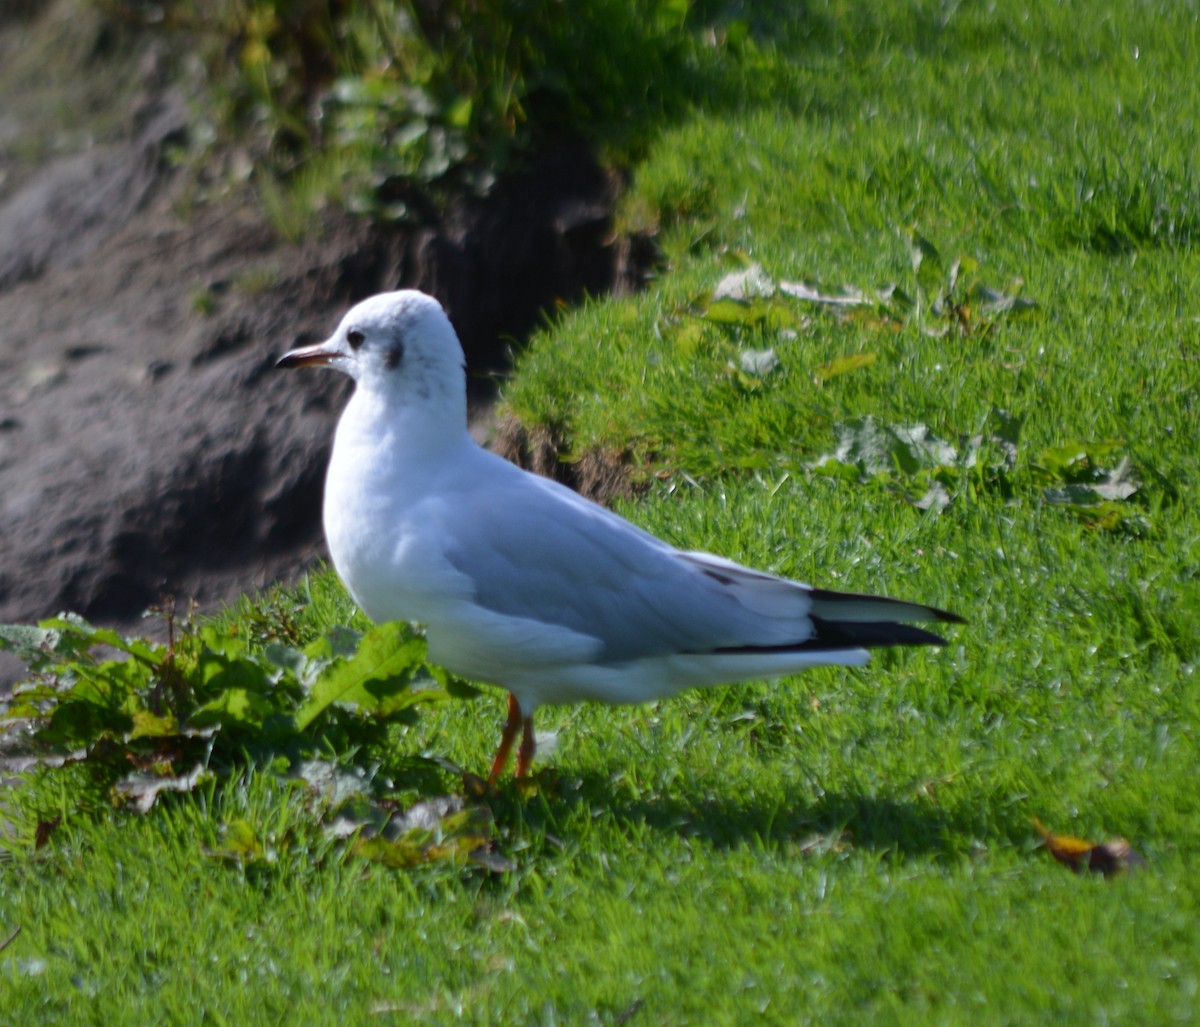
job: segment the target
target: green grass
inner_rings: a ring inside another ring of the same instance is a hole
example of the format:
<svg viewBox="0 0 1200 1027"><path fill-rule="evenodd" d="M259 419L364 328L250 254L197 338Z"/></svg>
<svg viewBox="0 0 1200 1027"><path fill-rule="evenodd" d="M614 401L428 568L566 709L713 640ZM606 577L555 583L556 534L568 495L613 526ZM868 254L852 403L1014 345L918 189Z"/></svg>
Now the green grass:
<svg viewBox="0 0 1200 1027"><path fill-rule="evenodd" d="M797 680L715 689L644 707L543 709L537 726L557 737L538 760L559 774L530 797L510 785L488 800L511 871L493 875L445 861L394 873L323 837L302 794L263 771L164 802L146 817L81 810L68 780L40 779L20 798L13 818L67 813L46 848L17 845L0 870L0 938L22 931L0 955L0 1019L15 1023L94 1022L744 1023L1191 1022L1200 988L1200 827L1196 610L1200 609L1200 409L1198 220L1196 10L1188 5L895 4L810 3L802 16L760 15L722 86L655 142L634 172L625 223L659 230L667 266L645 294L572 310L534 339L504 393L522 420L559 429L575 454L596 447L627 452L647 490L620 510L663 538L831 587L883 591L950 607L970 619L943 650L881 654L865 671L819 670ZM1038 307L961 335L932 312L844 317L794 304L791 331L698 318L696 301L748 255L774 278L920 291L907 241L912 228L999 289L1018 279ZM838 425L870 413L884 423L923 424L960 447L1000 407L1022 420L1013 463L992 474L955 466L905 473L830 475L806 469L835 445ZM1044 495L1058 473L1047 451L1068 441L1115 441L1143 482L1108 531ZM398 753L435 752L481 772L497 740L503 703L495 694L433 707L395 734ZM1128 836L1146 865L1116 879L1072 875L1040 848L1031 818L1087 839ZM351 616L345 600L320 576L305 601L277 595L261 617L249 602L227 617L260 633L290 617L302 635ZM224 825L248 821L275 855L241 864L212 857ZM755 382L730 371L741 350L775 348L780 366ZM846 353L875 353L875 364L817 383L817 368ZM939 513L911 503L935 477L951 499Z"/></svg>

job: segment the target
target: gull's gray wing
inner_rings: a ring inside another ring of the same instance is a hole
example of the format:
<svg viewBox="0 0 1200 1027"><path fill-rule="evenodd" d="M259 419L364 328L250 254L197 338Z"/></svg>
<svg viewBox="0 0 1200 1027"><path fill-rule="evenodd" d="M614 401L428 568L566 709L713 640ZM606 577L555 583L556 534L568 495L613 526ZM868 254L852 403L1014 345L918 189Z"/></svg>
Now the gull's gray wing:
<svg viewBox="0 0 1200 1027"><path fill-rule="evenodd" d="M676 653L704 653L724 649L785 647L801 644L814 635L808 590L797 584L695 554L683 554L616 515L553 482L518 472L498 475L492 467L486 490L465 487L441 494L439 515L447 542L444 556L453 567L473 583L475 602L494 613L557 625L596 639L603 645L601 662L616 663Z"/></svg>

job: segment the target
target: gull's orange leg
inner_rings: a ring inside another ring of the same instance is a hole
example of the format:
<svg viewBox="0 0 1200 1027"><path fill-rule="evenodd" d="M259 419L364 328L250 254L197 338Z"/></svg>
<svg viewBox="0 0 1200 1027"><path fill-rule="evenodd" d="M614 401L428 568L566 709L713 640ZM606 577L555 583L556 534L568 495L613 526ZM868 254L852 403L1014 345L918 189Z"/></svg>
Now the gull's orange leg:
<svg viewBox="0 0 1200 1027"><path fill-rule="evenodd" d="M518 751L516 778L522 778L528 776L530 771L535 749L535 738L533 728L533 716L525 716L523 722L523 732L521 744Z"/></svg>
<svg viewBox="0 0 1200 1027"><path fill-rule="evenodd" d="M495 784L504 770L513 744L518 733L527 722L523 716L515 696L510 693L508 697L508 716L503 729L501 740L488 777L489 783ZM527 742L523 737L518 757L518 774L522 773L520 768ZM528 742L530 752L528 757L532 758L532 740L531 735ZM527 734L530 728L526 728Z"/></svg>

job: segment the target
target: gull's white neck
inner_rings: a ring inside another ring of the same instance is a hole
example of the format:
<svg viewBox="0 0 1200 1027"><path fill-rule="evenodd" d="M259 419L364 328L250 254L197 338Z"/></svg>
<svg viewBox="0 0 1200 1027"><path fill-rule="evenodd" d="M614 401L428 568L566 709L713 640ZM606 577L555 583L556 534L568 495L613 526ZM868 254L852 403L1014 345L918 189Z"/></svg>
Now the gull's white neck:
<svg viewBox="0 0 1200 1027"><path fill-rule="evenodd" d="M466 428L465 395L398 395L359 383L338 425L327 475L323 518L331 559L359 606L373 619L417 618L421 603L406 598L412 585L400 571L420 519L419 508L446 470L460 465L463 449L476 447Z"/></svg>
<svg viewBox="0 0 1200 1027"><path fill-rule="evenodd" d="M447 448L460 446L467 436L465 391L460 384L459 390L438 389L423 383L376 383L360 380L339 422L335 439L333 460L338 461L354 454L371 454L370 464L378 468L394 468L399 464L426 463L439 460Z"/></svg>

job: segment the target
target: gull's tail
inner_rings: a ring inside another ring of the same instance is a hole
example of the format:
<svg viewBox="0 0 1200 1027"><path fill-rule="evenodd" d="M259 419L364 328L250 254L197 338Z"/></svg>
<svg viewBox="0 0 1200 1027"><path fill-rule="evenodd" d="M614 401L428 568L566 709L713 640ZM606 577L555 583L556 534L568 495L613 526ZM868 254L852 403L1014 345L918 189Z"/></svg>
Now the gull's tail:
<svg viewBox="0 0 1200 1027"><path fill-rule="evenodd" d="M956 614L930 606L877 596L814 589L809 593L813 604L810 615L816 629L816 636L809 641L812 648L841 648L849 646L868 648L898 645L945 645L945 640L936 633L904 623L909 621L926 622L965 623L965 619Z"/></svg>
<svg viewBox="0 0 1200 1027"><path fill-rule="evenodd" d="M813 589L807 589L812 604L809 616L815 634L801 642L767 646L730 647L717 650L722 653L782 653L791 652L830 653L892 646L945 645L945 639L931 631L910 625L906 621L965 623L964 617L933 607L878 596Z"/></svg>

